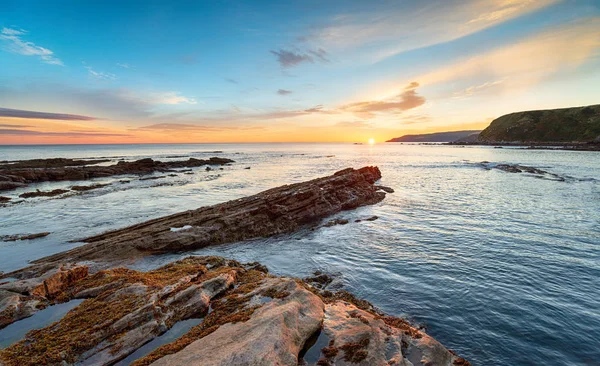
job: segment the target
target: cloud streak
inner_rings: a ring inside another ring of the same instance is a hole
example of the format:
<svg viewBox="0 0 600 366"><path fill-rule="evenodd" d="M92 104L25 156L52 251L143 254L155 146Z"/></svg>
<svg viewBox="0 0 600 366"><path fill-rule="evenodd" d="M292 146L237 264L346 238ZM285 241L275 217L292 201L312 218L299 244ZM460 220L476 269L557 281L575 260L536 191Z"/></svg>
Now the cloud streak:
<svg viewBox="0 0 600 366"><path fill-rule="evenodd" d="M0 33L0 40L4 41L6 45L6 49L11 52L27 56L38 56L43 63L54 65L64 66L63 62L54 55L53 51L37 45L32 42L26 41L22 38L27 32L23 30L3 27Z"/></svg>
<svg viewBox="0 0 600 366"><path fill-rule="evenodd" d="M61 137L128 137L133 135L127 134L112 133L82 132L45 132L32 130L10 129L0 129L0 135L19 136L38 136Z"/></svg>
<svg viewBox="0 0 600 366"><path fill-rule="evenodd" d="M293 93L292 91L283 89L278 89L277 94L283 96L285 96Z"/></svg>
<svg viewBox="0 0 600 366"><path fill-rule="evenodd" d="M413 82L406 87L405 87L403 92L393 97L384 100L356 102L345 105L340 108L342 110L351 112L360 117L368 119L369 118L374 118L379 113L386 113L399 114L405 111L416 108L426 103L426 99L424 97L417 94L416 89L420 84Z"/></svg>
<svg viewBox="0 0 600 366"><path fill-rule="evenodd" d="M177 132L181 131L196 132L215 132L237 130L261 130L265 128L261 126L217 126L197 125L193 124L171 123L160 123L162 124L157 124L145 126L140 127L132 130L139 131L150 131Z"/></svg>
<svg viewBox="0 0 600 366"><path fill-rule="evenodd" d="M289 51L284 49L280 49L276 51L272 50L270 52L276 56L277 61L282 68L289 68L297 66L303 63L314 63L316 59L321 62L329 62L329 59L327 57L327 53L323 48L319 48L316 50L310 50L306 53L298 51Z"/></svg>
<svg viewBox="0 0 600 366"><path fill-rule="evenodd" d="M431 0L426 3L420 2L381 2L373 5L369 12L343 13L332 18L328 25L319 28L307 36L300 38L314 46L324 47L337 54L352 52L371 62L377 62L388 57L407 51L455 40L494 26L528 13L533 12L556 3L561 0L540 0L534 1L512 0Z"/></svg>
<svg viewBox="0 0 600 366"><path fill-rule="evenodd" d="M82 121L88 121L95 120L98 118L87 116L70 114L41 112L23 110L4 108L0 108L0 117L22 118L25 119L36 119L59 120Z"/></svg>

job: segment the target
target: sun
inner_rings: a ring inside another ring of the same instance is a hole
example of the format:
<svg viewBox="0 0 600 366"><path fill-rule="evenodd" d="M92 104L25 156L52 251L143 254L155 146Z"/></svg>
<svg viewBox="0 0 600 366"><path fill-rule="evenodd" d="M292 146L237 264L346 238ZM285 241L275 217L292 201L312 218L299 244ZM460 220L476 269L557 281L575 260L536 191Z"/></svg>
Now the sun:
<svg viewBox="0 0 600 366"><path fill-rule="evenodd" d="M370 145L374 145L375 143L375 142L374 138L369 138L368 142Z"/></svg>

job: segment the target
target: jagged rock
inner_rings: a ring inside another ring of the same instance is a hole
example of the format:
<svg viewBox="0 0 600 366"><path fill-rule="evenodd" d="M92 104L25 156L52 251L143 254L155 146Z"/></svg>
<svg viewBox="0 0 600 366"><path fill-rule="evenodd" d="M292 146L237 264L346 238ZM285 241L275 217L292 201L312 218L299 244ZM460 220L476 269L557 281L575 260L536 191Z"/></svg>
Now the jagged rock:
<svg viewBox="0 0 600 366"><path fill-rule="evenodd" d="M50 235L50 232L43 232L41 233L30 234L10 235L4 236L0 236L0 241L10 242L13 241L26 240L30 240L43 237Z"/></svg>
<svg viewBox="0 0 600 366"><path fill-rule="evenodd" d="M265 267L257 263L244 264L218 257L190 257L148 272L140 272L123 268L107 269L88 276L85 271L54 288L54 302L62 302L77 298L86 299L55 324L28 333L24 339L0 351L0 364L11 366L80 364L85 365L111 365L124 358L146 343L165 332L178 321L204 316L203 321L176 340L133 362L134 366L151 365L299 365L298 357L314 334L322 331L332 340L323 350L320 365L347 365L351 363L363 365L470 365L464 360L403 319L382 315L370 304L343 291L332 293L326 290L320 292L301 280L269 275ZM14 290L24 291L40 281L32 279L13 286L13 292L0 286L0 306L33 312L39 305L48 306L48 290L36 295L20 294ZM45 282L66 278L53 272L45 276ZM73 274L80 267L69 266Z"/></svg>
<svg viewBox="0 0 600 366"><path fill-rule="evenodd" d="M151 253L190 250L196 249L212 245L293 232L299 228L341 211L379 202L385 197L385 193L377 191L372 184L382 177L378 167L366 167L356 170L351 168L340 171L330 176L316 179L306 182L283 186L265 191L256 195L152 220L126 228L84 239L88 244L69 251L34 261L35 264L74 262L99 258L106 260L119 260ZM169 228L191 226L189 230L173 232Z"/></svg>
<svg viewBox="0 0 600 366"><path fill-rule="evenodd" d="M236 267L237 262L230 262L216 257L196 257L176 262L146 273L120 268L102 271L73 283L56 296L63 302L75 298L88 298L57 323L26 335L25 339L0 351L0 360L6 365L58 365L65 363L109 365L123 358L168 329L177 321L204 314L208 309L210 300L233 285L236 272L244 269ZM205 267L209 264L213 265L211 272Z"/></svg>
<svg viewBox="0 0 600 366"><path fill-rule="evenodd" d="M151 364L157 366L193 364L212 365L297 365L299 353L307 339L320 328L323 317L324 304L318 297L291 279L269 278L248 295L255 297L261 294L270 293L279 295L256 309L245 323L230 323L223 325L212 333L195 341L178 352L161 358Z"/></svg>
<svg viewBox="0 0 600 366"><path fill-rule="evenodd" d="M87 276L88 267L82 266L65 265L46 272L46 273L39 277L0 284L0 329L1 329L14 322L32 315L39 310L48 306L55 295L69 287L75 282Z"/></svg>
<svg viewBox="0 0 600 366"><path fill-rule="evenodd" d="M38 160L33 163L21 162L17 164L6 164L0 165L0 191L12 189L25 186L30 183L52 181L85 180L95 178L127 174L149 174L155 172L167 172L174 168L196 167L207 165L221 165L233 162L233 160L219 157L212 157L206 160L191 158L185 161L170 161L166 162L156 161L149 158L130 162L120 161L116 164L108 166L81 166L83 161L76 161L70 165L65 162L53 163L56 159Z"/></svg>
<svg viewBox="0 0 600 366"><path fill-rule="evenodd" d="M362 310L347 302L339 300L326 305L323 330L330 339L329 347L323 350L321 364L341 366L348 365L380 366L389 365L454 365L456 361L464 361L425 333L413 327L407 322L402 319L378 315Z"/></svg>
<svg viewBox="0 0 600 366"><path fill-rule="evenodd" d="M395 192L392 188L385 186L378 185L374 187L377 189L379 189L387 193L393 193Z"/></svg>
<svg viewBox="0 0 600 366"><path fill-rule="evenodd" d="M43 283L37 286L31 291L32 295L43 297L50 300L54 299L57 295L66 290L76 282L88 276L88 266L75 266L69 268L61 267L47 278L43 280Z"/></svg>
<svg viewBox="0 0 600 366"><path fill-rule="evenodd" d="M11 201L11 198L9 197L0 196L0 203L5 203Z"/></svg>

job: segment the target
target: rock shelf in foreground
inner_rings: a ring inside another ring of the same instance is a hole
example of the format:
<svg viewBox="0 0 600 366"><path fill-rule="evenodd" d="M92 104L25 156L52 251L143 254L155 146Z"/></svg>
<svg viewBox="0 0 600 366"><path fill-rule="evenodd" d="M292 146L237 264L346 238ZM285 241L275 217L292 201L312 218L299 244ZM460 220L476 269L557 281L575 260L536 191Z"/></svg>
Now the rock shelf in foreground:
<svg viewBox="0 0 600 366"><path fill-rule="evenodd" d="M347 292L333 292L318 289L309 282L291 278L273 276L259 263L244 264L219 257L189 257L149 272L141 272L120 268L105 270L89 275L85 266L66 267L50 275L43 283L43 292L39 292L40 283L19 281L12 284L12 290L28 291L30 299L16 305L38 308L28 301L64 302L74 299L86 299L55 324L28 333L24 339L0 351L0 364L9 366L81 364L86 365L111 365L124 358L146 343L166 332L178 321L202 317L202 322L174 341L158 348L134 362L134 366L151 365L298 365L300 355L308 348L313 347L311 339L322 332L329 338L328 344L320 350L318 365L470 365L468 362L404 320L382 314L366 301L357 299Z"/></svg>
<svg viewBox="0 0 600 366"><path fill-rule="evenodd" d="M83 239L87 244L69 251L32 262L38 264L76 262L84 260L119 260L148 254L192 250L208 246L292 232L305 225L313 223L323 218L342 211L380 202L386 195L373 184L382 177L378 167L364 167L356 170L351 168L340 171L332 175L305 182L278 187L244 198L180 213L152 220L122 229Z"/></svg>

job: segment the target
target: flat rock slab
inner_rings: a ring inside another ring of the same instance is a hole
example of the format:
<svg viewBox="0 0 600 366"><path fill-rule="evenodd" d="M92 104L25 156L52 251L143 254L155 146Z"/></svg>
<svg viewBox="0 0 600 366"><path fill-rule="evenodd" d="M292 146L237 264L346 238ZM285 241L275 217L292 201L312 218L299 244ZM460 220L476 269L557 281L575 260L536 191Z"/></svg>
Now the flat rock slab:
<svg viewBox="0 0 600 366"><path fill-rule="evenodd" d="M382 177L378 167L366 167L356 170L351 168L340 171L332 175L306 182L282 186L248 197L152 220L126 228L91 237L81 240L90 244L69 251L37 260L35 264L74 262L85 260L96 260L109 261L141 256L147 254L193 250L213 245L294 232L304 225L310 224L335 213L379 202L384 199L385 193L378 190L373 184ZM172 230L186 226L187 230Z"/></svg>
<svg viewBox="0 0 600 366"><path fill-rule="evenodd" d="M167 172L177 168L199 167L205 165L222 165L235 162L229 158L212 157L206 160L191 158L184 161L173 161L161 162L148 158L130 162L120 161L116 164L108 166L87 166L85 161L64 161L60 159L53 159L15 163L0 165L0 191L13 189L26 186L27 184L48 181L68 181L83 180L127 174L148 174L156 172ZM96 163L104 161L96 161Z"/></svg>

